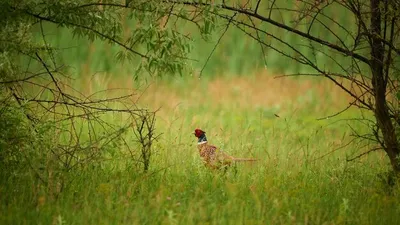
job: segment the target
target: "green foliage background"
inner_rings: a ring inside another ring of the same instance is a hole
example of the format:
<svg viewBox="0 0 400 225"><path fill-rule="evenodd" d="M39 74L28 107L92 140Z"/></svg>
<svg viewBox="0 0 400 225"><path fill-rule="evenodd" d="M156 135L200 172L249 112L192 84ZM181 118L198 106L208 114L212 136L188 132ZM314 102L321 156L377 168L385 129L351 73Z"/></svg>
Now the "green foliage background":
<svg viewBox="0 0 400 225"><path fill-rule="evenodd" d="M297 73L310 73L315 72L308 67L286 58L281 54L264 46L263 50L259 44L234 26L230 25L228 30L225 34L226 24L217 21L211 22L211 35L201 34L196 26L188 22L179 22L180 29L186 34L191 34L192 41L188 41L191 51L189 55L187 65L195 69L196 74L202 71L202 75L209 77L224 75L247 75L265 68L272 72L288 74ZM62 53L65 61L76 69L76 73L82 76L87 75L80 70L82 63L86 63L92 73L100 71L116 74L135 74L135 62L122 65L116 64L120 48L100 41L93 42L84 38L76 38L68 29L58 29L54 28L50 42L63 49ZM306 47L306 43L299 37L288 32L281 32L278 28L263 24L257 24L260 29L265 29L284 40L297 47L304 46L299 48L302 54L313 59L327 71L333 71L340 70L339 64L345 68L350 65L349 60L334 52L330 52L330 58L322 54L324 48L318 44L313 44L313 49ZM348 35L341 27L345 26L349 31L356 28L351 15L346 12L340 12L334 7L328 7L320 12L332 16L339 24L330 21L326 18L321 19L339 38ZM293 25L297 24L296 28L305 31L309 28L306 22L296 23L297 18L288 11L283 13L274 12L272 16ZM310 32L316 36L335 43L336 37L331 33L327 32L325 27L315 22ZM283 52L290 52L288 47L260 33L260 38L275 46ZM136 25L134 21L127 19L124 23L123 30L133 30ZM286 1L279 4L282 8L292 9L296 7L292 2ZM187 71L185 77L191 72ZM260 8L264 7L262 2Z"/></svg>

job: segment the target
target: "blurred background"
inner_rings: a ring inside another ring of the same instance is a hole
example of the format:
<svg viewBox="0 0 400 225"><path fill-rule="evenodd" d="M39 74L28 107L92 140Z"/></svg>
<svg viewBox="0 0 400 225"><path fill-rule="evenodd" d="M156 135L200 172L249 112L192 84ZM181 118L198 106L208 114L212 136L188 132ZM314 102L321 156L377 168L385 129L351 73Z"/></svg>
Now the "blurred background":
<svg viewBox="0 0 400 225"><path fill-rule="evenodd" d="M91 41L74 35L72 31L44 23L46 40L58 50L60 63L67 65L69 77L59 77L66 89L86 99L105 99L135 93L129 99L132 106L156 111L155 133L160 136L152 145L149 171L143 172L139 144L134 135L134 126L128 126L120 133L121 139L116 138L99 147L91 142L93 133L105 136L108 124L124 126L132 121L114 112L94 115L98 124L82 122L85 118L58 123L54 130L61 130L59 135L43 135L48 143L60 143L54 148L68 158L69 151L62 149L64 144L78 143L72 160L78 162L73 169L66 171L53 149L33 152L39 156L32 166L49 181L43 185L33 173L25 172L25 166L21 177L16 172L0 189L0 197L13 191L0 207L0 223L11 224L16 221L24 225L36 220L48 224L305 224L395 224L399 214L398 200L384 190L386 181L377 176L386 172L389 167L388 161L383 151L376 151L350 162L346 161L370 149L372 145L355 138L354 134L370 132L368 125L360 122L359 118L372 119L372 114L354 107L347 108L352 98L326 78L315 76L298 76L315 72L311 69L284 56L279 52L261 46L238 29L231 27L225 33L226 23L217 24L214 31L205 38L194 25L181 22L180 32L191 35L190 52L186 61L187 67L182 74L158 74L152 76L137 69L141 59L121 60L117 56L122 49L105 41ZM254 157L260 160L254 164L238 164L226 174L206 170L201 161L193 132L197 127L205 131L210 143L236 157ZM322 47L314 43L304 43L297 37L268 25L258 24L261 29L268 30L281 39L299 48L302 54L311 58L326 71L338 71L349 66L352 61L335 52L327 56L314 50ZM351 16L329 7L325 11L338 22L324 21L341 37L347 36L339 26L352 30L356 26ZM317 24L313 27L313 33L322 39L334 42L336 38L323 27ZM91 148L85 146L86 140L97 156L93 162L81 162L81 155ZM297 19L288 11L272 15L280 20L291 21ZM128 34L138 24L122 16L124 29ZM266 36L261 38L285 51L290 48ZM295 1L280 1L281 7L297 7ZM39 43L43 38L39 28L34 28ZM78 135L77 139L72 141L73 128ZM298 24L299 29L306 29L308 25ZM39 150L43 144L39 138ZM110 101L107 106L113 106L114 102ZM352 85L343 81L342 85Z"/></svg>

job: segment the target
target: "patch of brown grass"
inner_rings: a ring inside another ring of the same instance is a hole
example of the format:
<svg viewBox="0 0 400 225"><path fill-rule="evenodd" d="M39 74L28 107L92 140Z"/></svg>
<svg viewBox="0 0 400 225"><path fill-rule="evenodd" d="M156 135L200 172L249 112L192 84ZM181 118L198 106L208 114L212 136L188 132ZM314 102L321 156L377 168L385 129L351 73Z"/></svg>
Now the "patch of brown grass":
<svg viewBox="0 0 400 225"><path fill-rule="evenodd" d="M206 82L195 77L187 79L185 85L179 85L169 84L163 81L155 81L140 90L144 93L134 96L133 101L153 109L161 108L161 113L171 114L178 106L186 108L204 105L210 108L243 109L248 109L280 107L281 109L288 108L306 108L315 101L317 109L323 109L332 108L333 110L345 107L351 101L351 97L330 81L326 79L292 78L287 77L281 78L277 78L267 72L263 71L250 76L216 77ZM131 77L118 77L120 78L103 79L99 79L100 82L92 81L97 83L96 86L105 86L102 88L111 88L132 89L134 82ZM107 83L103 83L106 79Z"/></svg>

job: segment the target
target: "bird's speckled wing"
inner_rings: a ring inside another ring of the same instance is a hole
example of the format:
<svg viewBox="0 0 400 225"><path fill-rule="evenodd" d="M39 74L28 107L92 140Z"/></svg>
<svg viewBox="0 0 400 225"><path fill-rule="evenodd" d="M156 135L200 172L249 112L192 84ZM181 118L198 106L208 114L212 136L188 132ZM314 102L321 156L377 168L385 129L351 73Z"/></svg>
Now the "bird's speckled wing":
<svg viewBox="0 0 400 225"><path fill-rule="evenodd" d="M219 167L231 164L233 160L233 157L225 153L217 148L216 146L206 144L200 148L200 155L203 159L204 163L208 166L219 168Z"/></svg>

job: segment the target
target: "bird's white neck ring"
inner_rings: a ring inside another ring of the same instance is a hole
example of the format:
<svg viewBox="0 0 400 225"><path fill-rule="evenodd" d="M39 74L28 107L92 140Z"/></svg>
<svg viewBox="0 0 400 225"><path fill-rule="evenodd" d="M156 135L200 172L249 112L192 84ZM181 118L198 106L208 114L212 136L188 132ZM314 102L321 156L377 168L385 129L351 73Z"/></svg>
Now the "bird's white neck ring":
<svg viewBox="0 0 400 225"><path fill-rule="evenodd" d="M207 143L207 141L200 141L202 142L198 142L198 146L199 145Z"/></svg>

